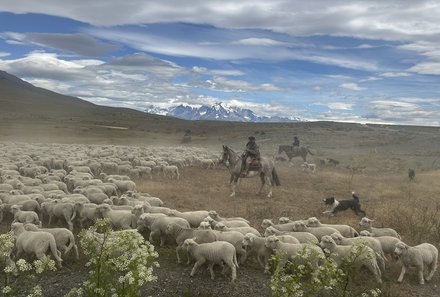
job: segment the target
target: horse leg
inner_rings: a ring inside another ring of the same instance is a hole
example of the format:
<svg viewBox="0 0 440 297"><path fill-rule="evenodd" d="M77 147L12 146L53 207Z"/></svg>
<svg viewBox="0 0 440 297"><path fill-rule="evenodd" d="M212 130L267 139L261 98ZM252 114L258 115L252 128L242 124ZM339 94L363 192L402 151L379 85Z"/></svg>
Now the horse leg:
<svg viewBox="0 0 440 297"><path fill-rule="evenodd" d="M235 188L236 190L237 182L239 177L238 176L234 177L234 178L230 185L231 187L231 192L230 197L234 197L236 193Z"/></svg>
<svg viewBox="0 0 440 297"><path fill-rule="evenodd" d="M270 176L266 175L263 177L265 178L268 189L268 193L267 198L271 198L272 196L272 184Z"/></svg>
<svg viewBox="0 0 440 297"><path fill-rule="evenodd" d="M260 173L261 185L260 189L259 190L256 194L258 195L262 193L261 192L264 186L266 181L265 178L264 173Z"/></svg>

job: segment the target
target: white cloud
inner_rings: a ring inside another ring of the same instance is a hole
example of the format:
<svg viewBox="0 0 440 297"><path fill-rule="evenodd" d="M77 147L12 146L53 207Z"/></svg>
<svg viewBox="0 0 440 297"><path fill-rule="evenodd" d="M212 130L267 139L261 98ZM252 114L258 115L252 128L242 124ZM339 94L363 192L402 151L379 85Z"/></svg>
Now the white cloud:
<svg viewBox="0 0 440 297"><path fill-rule="evenodd" d="M228 76L240 76L245 74L245 73L239 70L233 69L208 69L204 67L194 66L193 65L192 70L193 72L201 74L221 75Z"/></svg>
<svg viewBox="0 0 440 297"><path fill-rule="evenodd" d="M391 78L398 77L406 77L411 76L411 73L405 72L383 72L385 73L381 73L380 76L385 77Z"/></svg>
<svg viewBox="0 0 440 297"><path fill-rule="evenodd" d="M370 76L364 79L359 80L359 82L363 82L374 81L381 80L383 79L378 77L372 76Z"/></svg>
<svg viewBox="0 0 440 297"><path fill-rule="evenodd" d="M332 102L324 104L325 105L331 109L344 110L351 110L353 106L353 104L352 103L336 102Z"/></svg>
<svg viewBox="0 0 440 297"><path fill-rule="evenodd" d="M239 92L260 91L265 92L280 91L284 89L269 83L266 83L258 85L253 84L246 81L240 80L231 80L220 76L216 76L211 79L206 81L207 86L213 89L226 91L233 92Z"/></svg>
<svg viewBox="0 0 440 297"><path fill-rule="evenodd" d="M339 86L342 88L348 89L356 91L363 91L368 89L366 87L362 87L358 85L355 83L344 83Z"/></svg>
<svg viewBox="0 0 440 297"><path fill-rule="evenodd" d="M246 38L232 43L238 44L256 46L283 46L287 45L287 43L271 39L267 38Z"/></svg>
<svg viewBox="0 0 440 297"><path fill-rule="evenodd" d="M6 52L1 52L0 50L0 57L5 57L10 55L10 53Z"/></svg>

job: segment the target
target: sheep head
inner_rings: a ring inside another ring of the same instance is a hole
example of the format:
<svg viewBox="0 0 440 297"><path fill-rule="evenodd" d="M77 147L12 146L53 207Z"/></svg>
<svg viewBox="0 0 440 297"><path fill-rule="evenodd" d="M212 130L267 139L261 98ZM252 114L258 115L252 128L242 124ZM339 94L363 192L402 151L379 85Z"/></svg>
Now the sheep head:
<svg viewBox="0 0 440 297"><path fill-rule="evenodd" d="M407 253L409 246L402 242L398 242L395 246L395 250L394 250L393 254L396 260L397 260L403 255Z"/></svg>
<svg viewBox="0 0 440 297"><path fill-rule="evenodd" d="M290 222L290 221L289 217L280 217L278 221L280 225L281 224L285 224Z"/></svg>
<svg viewBox="0 0 440 297"><path fill-rule="evenodd" d="M269 236L268 236L265 241L265 246L268 248L272 249L276 249L278 246L279 240L280 239L273 235Z"/></svg>
<svg viewBox="0 0 440 297"><path fill-rule="evenodd" d="M321 238L321 242L319 244L322 249L329 249L327 250L332 251L336 246L336 244L332 237L328 235L326 235Z"/></svg>
<svg viewBox="0 0 440 297"><path fill-rule="evenodd" d="M311 217L307 219L307 225L310 227L319 227L320 225L320 221L315 217Z"/></svg>
<svg viewBox="0 0 440 297"><path fill-rule="evenodd" d="M336 244L341 244L342 240L343 240L343 236L339 233L336 232L331 234L331 238L335 241Z"/></svg>
<svg viewBox="0 0 440 297"><path fill-rule="evenodd" d="M300 232L305 231L307 227L303 222L294 222L293 227L293 231L297 231Z"/></svg>
<svg viewBox="0 0 440 297"><path fill-rule="evenodd" d="M261 226L264 229L274 225L272 221L269 219L263 219Z"/></svg>

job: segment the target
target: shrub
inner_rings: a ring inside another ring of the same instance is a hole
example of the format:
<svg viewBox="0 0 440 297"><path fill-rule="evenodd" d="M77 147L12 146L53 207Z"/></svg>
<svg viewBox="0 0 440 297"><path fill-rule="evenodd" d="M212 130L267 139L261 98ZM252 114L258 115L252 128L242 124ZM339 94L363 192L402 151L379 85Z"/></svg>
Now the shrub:
<svg viewBox="0 0 440 297"><path fill-rule="evenodd" d="M72 289L67 296L89 296L104 297L111 296L117 297L128 296L132 297L141 296L139 290L147 282L155 281L156 277L153 274L153 268L159 264L154 260L159 256L153 246L146 242L140 234L135 230L112 231L110 221L103 219L96 221L95 225L80 233L80 243L84 253L88 258L86 265L89 269L88 277L83 283L81 287Z"/></svg>
<svg viewBox="0 0 440 297"><path fill-rule="evenodd" d="M271 278L271 288L272 296L277 297L316 297L320 296L349 297L358 297L379 296L381 292L378 288L369 289L365 286L363 287L353 283L353 278L355 269L354 264L355 259L359 256L363 249L355 246L348 260L344 261L339 268L331 258L321 257L321 264L316 271L312 264L312 259L316 259L316 254L310 249L305 248L299 255L292 259L283 267L279 265L281 258L281 253L276 253L270 260L270 265L273 272Z"/></svg>

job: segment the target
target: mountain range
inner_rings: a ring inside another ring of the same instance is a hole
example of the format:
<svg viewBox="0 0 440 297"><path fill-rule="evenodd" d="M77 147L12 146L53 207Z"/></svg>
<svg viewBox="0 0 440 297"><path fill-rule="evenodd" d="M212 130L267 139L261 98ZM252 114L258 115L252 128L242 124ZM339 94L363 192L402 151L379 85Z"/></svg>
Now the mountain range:
<svg viewBox="0 0 440 297"><path fill-rule="evenodd" d="M291 118L276 116L258 116L250 109L241 108L228 105L222 102L218 102L213 105L203 105L199 107L188 105L183 105L173 106L169 108L162 108L152 105L147 108L145 112L153 114L169 116L187 120L204 120L225 121L248 122L258 122L262 123L277 122L304 122L304 120L298 117L289 117Z"/></svg>

